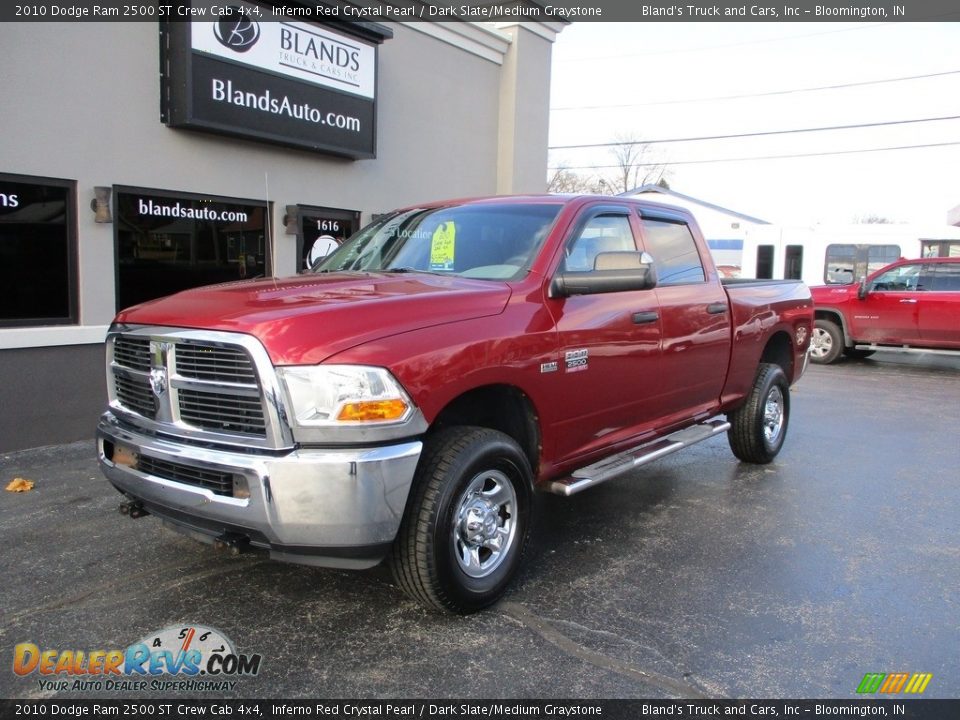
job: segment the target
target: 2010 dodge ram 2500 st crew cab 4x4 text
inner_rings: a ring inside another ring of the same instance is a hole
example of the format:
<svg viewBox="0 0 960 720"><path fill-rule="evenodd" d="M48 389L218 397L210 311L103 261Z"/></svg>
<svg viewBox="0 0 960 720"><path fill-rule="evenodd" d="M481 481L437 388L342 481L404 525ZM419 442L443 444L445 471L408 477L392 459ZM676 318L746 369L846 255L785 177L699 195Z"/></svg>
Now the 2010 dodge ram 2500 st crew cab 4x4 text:
<svg viewBox="0 0 960 720"><path fill-rule="evenodd" d="M497 600L518 567L530 527L534 491L571 495L673 451L726 431L734 454L746 462L770 463L784 444L790 413L789 388L804 371L813 318L807 286L795 281L721 282L700 232L689 212L646 202L606 197L531 196L436 203L393 212L358 232L308 274L199 288L125 310L117 316L107 339L109 407L98 426L100 464L112 484L127 497L120 510L134 517L151 513L183 532L233 548L258 547L283 560L323 566L363 568L387 559L401 588L429 605L470 613Z"/></svg>
<svg viewBox="0 0 960 720"><path fill-rule="evenodd" d="M853 358L864 358L882 349L912 352L960 354L960 258L925 258L920 260L901 259L874 272L857 284L824 286L811 288L815 306L815 327L812 340L811 361L822 364L837 362L842 354Z"/></svg>

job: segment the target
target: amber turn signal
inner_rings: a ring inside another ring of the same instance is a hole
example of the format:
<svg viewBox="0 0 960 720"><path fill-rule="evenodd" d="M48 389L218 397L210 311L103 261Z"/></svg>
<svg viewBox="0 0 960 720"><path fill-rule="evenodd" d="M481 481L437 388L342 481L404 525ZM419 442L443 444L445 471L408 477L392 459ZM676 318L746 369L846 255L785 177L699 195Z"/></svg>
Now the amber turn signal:
<svg viewBox="0 0 960 720"><path fill-rule="evenodd" d="M397 420L401 419L406 413L408 406L404 400L397 398L396 399L363 401L348 403L343 406L336 419L340 421L354 421L379 422Z"/></svg>

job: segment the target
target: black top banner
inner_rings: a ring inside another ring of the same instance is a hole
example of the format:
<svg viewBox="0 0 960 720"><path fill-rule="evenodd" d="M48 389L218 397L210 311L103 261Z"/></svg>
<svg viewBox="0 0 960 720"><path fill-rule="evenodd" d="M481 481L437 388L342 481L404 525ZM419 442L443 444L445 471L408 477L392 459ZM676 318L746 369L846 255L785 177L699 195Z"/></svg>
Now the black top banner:
<svg viewBox="0 0 960 720"><path fill-rule="evenodd" d="M960 10L952 0L902 0L898 2L851 2L799 0L761 0L757 2L738 2L734 0L679 2L619 0L510 0L503 2L448 0L393 0L389 3L359 1L351 3L329 0L308 2L278 0L264 5L250 19L259 22L278 22L284 17L307 21L360 23L367 22L516 22L651 21L688 22L893 22L960 21ZM4 3L0 9L0 21L164 21L218 20L216 5L209 16L198 17L190 2L124 2L117 0L35 0L28 3ZM224 2L223 10L236 3Z"/></svg>

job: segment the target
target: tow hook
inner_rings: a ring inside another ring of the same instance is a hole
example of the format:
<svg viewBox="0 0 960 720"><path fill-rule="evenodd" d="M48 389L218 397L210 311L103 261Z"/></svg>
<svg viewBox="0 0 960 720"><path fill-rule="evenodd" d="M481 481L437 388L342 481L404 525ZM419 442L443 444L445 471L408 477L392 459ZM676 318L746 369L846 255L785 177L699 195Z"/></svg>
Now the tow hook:
<svg viewBox="0 0 960 720"><path fill-rule="evenodd" d="M118 510L121 514L129 517L132 519L138 519L146 516L150 514L144 507L142 503L138 501L128 501L120 504Z"/></svg>
<svg viewBox="0 0 960 720"><path fill-rule="evenodd" d="M249 550L249 539L247 536L233 533L225 533L214 540L214 547L217 552L226 552L235 556L240 554Z"/></svg>

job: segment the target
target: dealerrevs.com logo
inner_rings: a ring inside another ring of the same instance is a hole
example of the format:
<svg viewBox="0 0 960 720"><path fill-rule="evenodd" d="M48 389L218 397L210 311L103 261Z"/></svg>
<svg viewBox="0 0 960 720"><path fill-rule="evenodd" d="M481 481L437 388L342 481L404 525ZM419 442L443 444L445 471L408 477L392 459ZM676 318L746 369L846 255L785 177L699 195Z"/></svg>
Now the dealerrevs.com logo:
<svg viewBox="0 0 960 720"><path fill-rule="evenodd" d="M198 625L175 625L150 634L125 649L75 650L43 649L31 642L17 644L14 649L13 672L20 677L36 677L40 691L128 692L133 691L233 691L240 677L258 675L263 656L237 653L232 642L216 629Z"/></svg>
<svg viewBox="0 0 960 720"><path fill-rule="evenodd" d="M895 673L867 673L855 691L859 694L898 694L902 693L911 694L922 694L933 677L933 673L915 673L897 672Z"/></svg>

